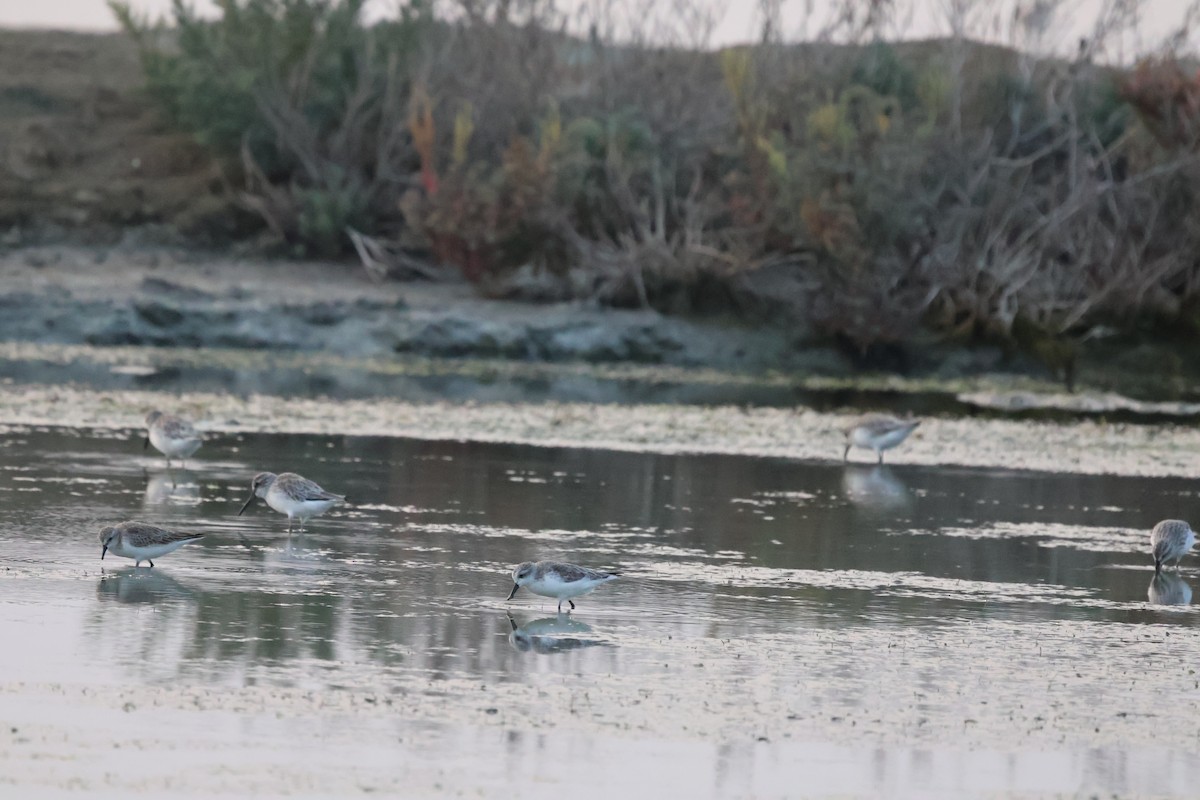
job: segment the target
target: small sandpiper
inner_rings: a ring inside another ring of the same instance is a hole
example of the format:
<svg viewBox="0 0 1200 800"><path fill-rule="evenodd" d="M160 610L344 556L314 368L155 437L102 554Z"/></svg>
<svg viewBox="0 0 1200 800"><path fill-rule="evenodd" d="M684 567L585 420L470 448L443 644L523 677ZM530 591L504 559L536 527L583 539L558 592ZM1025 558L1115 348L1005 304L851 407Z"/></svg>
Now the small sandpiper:
<svg viewBox="0 0 1200 800"><path fill-rule="evenodd" d="M1195 533L1187 522L1179 520L1164 520L1157 523L1151 532L1150 538L1156 573L1160 573L1167 561L1174 560L1177 569L1182 558L1191 550L1196 540Z"/></svg>
<svg viewBox="0 0 1200 800"><path fill-rule="evenodd" d="M101 561L109 551L118 556L134 559L136 568L144 560L149 562L151 568L155 566L152 559L170 553L187 543L199 540L204 534L176 532L166 530L149 524L132 521L127 521L115 525L102 527L99 536L102 546Z"/></svg>
<svg viewBox="0 0 1200 800"><path fill-rule="evenodd" d="M514 585L506 600L511 600L518 590L523 587L535 594L558 599L558 611L562 613L562 603L565 599L574 611L575 605L571 598L585 594L618 577L618 573L603 572L566 563L550 561L523 562L515 567L512 573Z"/></svg>
<svg viewBox="0 0 1200 800"><path fill-rule="evenodd" d="M148 431L144 444L144 449L152 445L166 456L169 469L172 457L181 459L186 469L186 458L194 454L201 445L203 440L191 423L181 417L155 410L146 415L145 421Z"/></svg>
<svg viewBox="0 0 1200 800"><path fill-rule="evenodd" d="M290 533L293 518L299 519L301 531L306 520L324 513L334 506L345 501L345 496L327 492L314 482L294 473L286 472L278 475L268 472L260 472L252 480L252 493L238 512L239 517L256 497L261 498L273 509L288 516Z"/></svg>
<svg viewBox="0 0 1200 800"><path fill-rule="evenodd" d="M920 420L902 420L891 415L879 414L868 414L857 419L844 429L846 440L844 455L844 461L848 460L849 451L853 446L875 451L879 464L883 463L883 452L901 444L921 422Z"/></svg>

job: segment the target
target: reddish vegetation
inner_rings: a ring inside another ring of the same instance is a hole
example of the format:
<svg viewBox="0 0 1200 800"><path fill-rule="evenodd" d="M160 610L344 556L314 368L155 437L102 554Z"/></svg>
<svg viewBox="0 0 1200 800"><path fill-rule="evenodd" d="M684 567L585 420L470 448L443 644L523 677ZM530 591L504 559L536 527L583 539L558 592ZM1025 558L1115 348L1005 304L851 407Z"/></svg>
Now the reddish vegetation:
<svg viewBox="0 0 1200 800"><path fill-rule="evenodd" d="M1176 59L1148 59L1141 62L1133 72L1120 84L1120 95L1135 108L1143 122L1161 144L1166 147L1196 150L1200 145L1200 69L1188 74Z"/></svg>

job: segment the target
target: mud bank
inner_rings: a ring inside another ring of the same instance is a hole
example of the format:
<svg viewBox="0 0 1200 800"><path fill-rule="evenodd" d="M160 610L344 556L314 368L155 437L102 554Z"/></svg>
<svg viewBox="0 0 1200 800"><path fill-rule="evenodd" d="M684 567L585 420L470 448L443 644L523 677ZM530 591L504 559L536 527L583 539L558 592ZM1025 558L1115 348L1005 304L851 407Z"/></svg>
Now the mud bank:
<svg viewBox="0 0 1200 800"><path fill-rule="evenodd" d="M820 340L798 320L783 326L742 322L720 317L690 318L667 316L654 311L601 308L580 303L534 303L483 298L474 287L461 282L375 283L354 263L272 261L143 244L133 235L116 246L36 246L0 251L0 341L77 345L224 348L321 353L358 358L400 354L439 357L500 358L526 362L672 365L746 371L781 370L805 375L854 376L862 368L847 352ZM1048 376L1048 371L1022 359L1007 359L999 348L943 348L928 346L905 353L903 366L917 374L952 378L998 370Z"/></svg>
<svg viewBox="0 0 1200 800"><path fill-rule="evenodd" d="M354 264L241 259L163 248L40 247L14 250L0 256L0 340L101 345L138 345L317 351L361 358L398 353L448 357L495 357L534 361L618 362L760 368L770 365L846 370L851 366L830 349L796 353L792 340L781 331L670 318L651 311L599 309L572 303L538 305L487 300L463 283L374 283Z"/></svg>
<svg viewBox="0 0 1200 800"><path fill-rule="evenodd" d="M749 313L685 317L665 315L648 309L613 309L574 302L542 303L489 299L464 282L373 282L356 263L270 260L150 244L132 232L114 246L34 246L0 250L0 342L58 346L192 348L374 360L413 357L488 360L527 364L708 369L797 384L825 379L866 386L891 381L930 384L943 393L959 382L984 380L1041 393L1062 389L1061 376L1034 358L999 346L930 341L910 342L865 354L833 343L798 318L783 323ZM1088 392L1114 392L1143 401L1200 402L1200 362L1170 342L1106 341L1079 346L1077 369L1080 388ZM1028 396L966 402L1004 410L1031 408Z"/></svg>

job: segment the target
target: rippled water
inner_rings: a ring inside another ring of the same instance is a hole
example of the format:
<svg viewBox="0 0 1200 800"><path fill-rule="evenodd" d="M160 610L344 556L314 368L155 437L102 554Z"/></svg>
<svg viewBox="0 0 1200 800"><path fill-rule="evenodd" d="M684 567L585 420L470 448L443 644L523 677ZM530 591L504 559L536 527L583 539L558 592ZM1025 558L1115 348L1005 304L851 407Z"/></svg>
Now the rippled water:
<svg viewBox="0 0 1200 800"><path fill-rule="evenodd" d="M187 471L170 472L141 448L140 434L17 429L0 435L0 690L0 787L15 783L29 796L70 788L131 792L322 794L369 790L419 795L475 793L533 796L657 791L664 796L805 796L880 794L959 797L969 793L1188 794L1200 780L1200 679L1192 565L1154 584L1145 533L1160 517L1196 515L1194 482L898 467L882 468L725 457L688 457L362 438L212 437ZM285 519L260 503L237 518L253 471L295 469L354 500L288 538ZM622 571L622 579L582 598L572 616L556 616L553 601L523 593L505 603L514 562L552 557ZM100 525L131 518L207 533L206 538L141 569L122 559L100 561Z"/></svg>

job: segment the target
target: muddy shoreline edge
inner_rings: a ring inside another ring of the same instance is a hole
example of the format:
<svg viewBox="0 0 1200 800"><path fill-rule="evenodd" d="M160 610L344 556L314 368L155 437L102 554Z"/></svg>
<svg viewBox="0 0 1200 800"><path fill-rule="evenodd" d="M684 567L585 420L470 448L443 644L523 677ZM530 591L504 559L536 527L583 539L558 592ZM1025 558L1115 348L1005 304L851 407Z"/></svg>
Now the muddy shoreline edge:
<svg viewBox="0 0 1200 800"><path fill-rule="evenodd" d="M226 434L263 433L401 437L428 440L454 440L556 447L578 447L665 454L725 454L841 463L843 426L851 416L803 409L566 403L412 403L394 399L342 400L255 395L244 397L208 392L107 391L74 387L0 384L0 423L11 428L42 426L114 430L138 430L148 409L159 407L191 416L212 440ZM904 446L888 453L887 464L1046 471L1080 474L1200 478L1200 430L1188 426L1113 424L1091 420L1066 423L968 418L928 418ZM851 463L855 468L874 467L872 453L852 452Z"/></svg>

